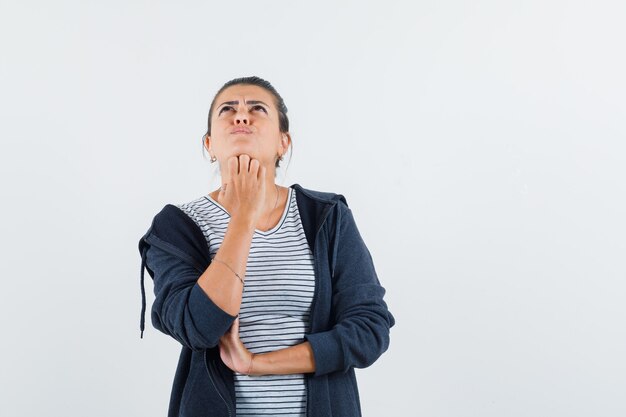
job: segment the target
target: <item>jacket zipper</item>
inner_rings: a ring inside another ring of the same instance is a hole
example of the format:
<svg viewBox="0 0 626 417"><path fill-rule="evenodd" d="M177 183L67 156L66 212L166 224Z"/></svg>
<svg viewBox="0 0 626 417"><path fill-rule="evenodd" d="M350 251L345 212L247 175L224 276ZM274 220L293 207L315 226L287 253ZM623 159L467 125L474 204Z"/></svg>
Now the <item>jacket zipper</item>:
<svg viewBox="0 0 626 417"><path fill-rule="evenodd" d="M311 332L312 328L314 309L317 299L318 295L319 279L319 275L318 268L315 255L315 246L313 249L314 269L315 273L315 285L312 303L311 308L311 313L309 319L310 319L309 332ZM311 416L310 403L311 379L310 375L306 377L307 387L307 396L306 415L307 417ZM317 247L317 235L315 241Z"/></svg>
<svg viewBox="0 0 626 417"><path fill-rule="evenodd" d="M232 416L230 407L228 403L222 395L218 388L217 387L209 368L207 361L207 354L205 349L204 356L204 360L206 369L213 386L220 397L226 406L228 412L228 416L230 417Z"/></svg>
<svg viewBox="0 0 626 417"><path fill-rule="evenodd" d="M320 225L315 234L314 247L312 248L314 264L315 278L315 285L313 298L311 306L311 313L309 319L310 319L309 332L313 331L312 330L313 316L318 296L319 288L319 271L317 259L316 254L316 249L320 231L324 226L330 213L329 213L332 206L328 208L324 214L323 219ZM307 413L305 414L309 417L312 415L310 410L311 404L310 398L311 384L311 377L307 375L306 379L307 385L307 403L306 407Z"/></svg>

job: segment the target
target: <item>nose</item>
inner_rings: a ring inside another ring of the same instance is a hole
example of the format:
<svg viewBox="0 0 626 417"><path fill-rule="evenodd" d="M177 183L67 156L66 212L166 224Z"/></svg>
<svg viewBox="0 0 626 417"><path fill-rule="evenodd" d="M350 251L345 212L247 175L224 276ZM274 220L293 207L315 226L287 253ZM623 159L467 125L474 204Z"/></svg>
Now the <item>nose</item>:
<svg viewBox="0 0 626 417"><path fill-rule="evenodd" d="M235 124L241 124L241 123L245 124L249 124L249 120L247 111L246 106L240 106L235 116Z"/></svg>

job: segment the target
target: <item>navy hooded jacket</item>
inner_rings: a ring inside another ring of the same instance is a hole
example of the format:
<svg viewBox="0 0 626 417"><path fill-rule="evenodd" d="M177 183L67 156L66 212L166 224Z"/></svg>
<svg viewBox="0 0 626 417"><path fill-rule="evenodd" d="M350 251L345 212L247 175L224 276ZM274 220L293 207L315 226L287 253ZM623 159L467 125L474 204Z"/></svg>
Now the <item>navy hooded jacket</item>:
<svg viewBox="0 0 626 417"><path fill-rule="evenodd" d="M362 416L354 368L364 368L372 364L389 347L390 329L396 322L383 299L385 292L378 279L371 256L357 228L351 211L343 195L306 189L294 183L299 211L307 241L313 253L315 277L315 290L310 313L311 331L304 337L312 346L316 372L306 374L308 417L345 417ZM143 338L146 305L144 283L144 268L153 279L155 298L151 312L152 323L155 328L177 340L182 346L171 394L168 417L235 417L235 397L233 373L220 359L218 339L229 329L236 317L225 312L213 302L196 282L210 264L211 258L206 238L197 224L178 207L168 203L154 218L150 227L140 240L142 305L140 329Z"/></svg>

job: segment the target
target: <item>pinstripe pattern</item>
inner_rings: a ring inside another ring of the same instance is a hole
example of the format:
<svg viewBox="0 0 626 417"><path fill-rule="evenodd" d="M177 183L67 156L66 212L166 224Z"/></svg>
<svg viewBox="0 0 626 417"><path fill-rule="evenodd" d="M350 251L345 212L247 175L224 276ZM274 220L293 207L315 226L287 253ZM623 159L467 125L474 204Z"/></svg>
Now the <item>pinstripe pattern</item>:
<svg viewBox="0 0 626 417"><path fill-rule="evenodd" d="M309 331L309 315L315 284L312 253L308 245L301 222L295 197L296 189L289 187L288 202L277 225L268 231L255 230L248 259L243 297L240 312L240 337L245 346L253 353L263 353L288 347L303 342L305 333ZM266 416L273 415L302 417L306 415L306 387L304 374L250 376L234 373L237 411L237 416ZM190 202L177 206L196 222L203 232L209 245L211 257L214 257L223 240L230 217L227 211L208 194Z"/></svg>

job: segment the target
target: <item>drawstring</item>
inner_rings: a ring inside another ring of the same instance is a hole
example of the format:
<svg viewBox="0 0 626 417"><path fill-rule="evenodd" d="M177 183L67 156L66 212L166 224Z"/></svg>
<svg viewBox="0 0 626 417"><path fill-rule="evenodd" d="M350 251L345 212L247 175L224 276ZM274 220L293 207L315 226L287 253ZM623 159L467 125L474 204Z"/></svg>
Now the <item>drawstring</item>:
<svg viewBox="0 0 626 417"><path fill-rule="evenodd" d="M140 329L141 333L140 338L143 338L143 334L145 326L145 320L146 300L144 284L144 280L145 260L147 250L144 249L142 252L141 275L140 273L141 278L140 281L141 285L142 303L141 315L140 324Z"/></svg>

